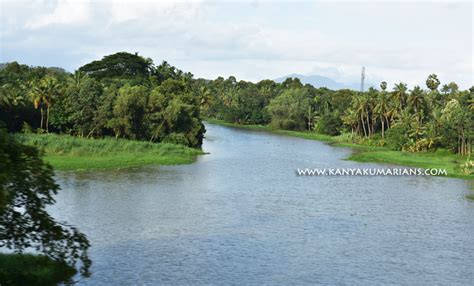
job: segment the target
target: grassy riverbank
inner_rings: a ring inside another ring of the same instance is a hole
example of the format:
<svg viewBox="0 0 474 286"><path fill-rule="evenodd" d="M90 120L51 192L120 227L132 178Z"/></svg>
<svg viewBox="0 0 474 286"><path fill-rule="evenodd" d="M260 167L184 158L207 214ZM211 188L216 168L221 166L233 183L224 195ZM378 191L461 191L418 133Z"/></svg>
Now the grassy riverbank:
<svg viewBox="0 0 474 286"><path fill-rule="evenodd" d="M276 130L267 126L255 125L244 125L226 122L221 120L211 119L206 119L207 122L230 127L242 128L251 130L262 131L314 140L323 141L335 146L354 148L354 153L346 159L361 162L371 162L423 168L433 168L446 169L449 177L468 179L473 180L474 175L467 175L463 173L460 167L466 160L464 157L442 150L435 152L415 153L391 150L385 147L378 147L361 145L345 142L342 138L311 132L298 131Z"/></svg>
<svg viewBox="0 0 474 286"><path fill-rule="evenodd" d="M54 261L47 257L42 255L20 254L4 254L0 253L0 284L5 286L10 285L56 285L60 283L67 283L76 273L75 269L66 265L66 264Z"/></svg>
<svg viewBox="0 0 474 286"><path fill-rule="evenodd" d="M21 142L28 145L34 146L45 152L45 160L53 166L55 170L67 171L71 170L80 171L118 169L143 166L146 165L167 165L184 164L193 162L197 155L204 154L201 150L179 145L163 143L154 143L121 139L110 138L96 139L82 138L65 135L47 134L40 135L36 134L16 134L15 137Z"/></svg>

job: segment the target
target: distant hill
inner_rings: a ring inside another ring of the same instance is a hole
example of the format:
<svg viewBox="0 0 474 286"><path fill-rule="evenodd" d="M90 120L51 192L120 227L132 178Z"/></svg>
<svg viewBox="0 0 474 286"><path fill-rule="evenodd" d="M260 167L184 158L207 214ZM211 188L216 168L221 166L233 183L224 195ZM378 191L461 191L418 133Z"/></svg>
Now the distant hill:
<svg viewBox="0 0 474 286"><path fill-rule="evenodd" d="M316 75L307 75L309 76L298 74L292 74L275 79L274 81L279 83L283 82L287 78L299 78L303 84L310 84L317 88L322 87L326 87L330 89L336 90L341 89L347 89L360 90L360 83L343 83L337 82L330 78L324 76ZM374 85L370 83L366 83L364 89L366 89L370 86Z"/></svg>

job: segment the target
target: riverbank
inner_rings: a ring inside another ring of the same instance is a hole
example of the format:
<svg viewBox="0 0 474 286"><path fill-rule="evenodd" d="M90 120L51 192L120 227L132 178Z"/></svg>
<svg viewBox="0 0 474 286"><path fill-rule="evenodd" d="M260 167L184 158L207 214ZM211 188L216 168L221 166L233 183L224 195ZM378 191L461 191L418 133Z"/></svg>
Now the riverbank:
<svg viewBox="0 0 474 286"><path fill-rule="evenodd" d="M60 283L66 283L71 282L71 278L76 274L76 270L68 265L53 260L43 255L19 254L6 254L0 253L0 285L57 285Z"/></svg>
<svg viewBox="0 0 474 286"><path fill-rule="evenodd" d="M47 134L15 134L15 138L19 141L25 144L36 147L44 151L44 157L45 161L52 165L55 170L64 171L85 171L102 170L119 169L149 165L171 165L192 163L196 158L196 156L203 154L201 150L179 145L164 143L155 143L122 139L108 138L99 139L75 137L67 135Z"/></svg>
<svg viewBox="0 0 474 286"><path fill-rule="evenodd" d="M360 145L346 142L336 136L333 136L311 132L299 131L279 130L273 129L269 126L255 125L244 125L226 122L221 120L213 119L206 119L208 123L237 128L242 128L250 130L270 132L276 134L296 137L313 140L323 141L335 146L342 147L349 147L354 149L354 152L346 159L361 162L369 162L387 164L391 164L410 167L446 169L449 177L460 178L465 179L474 180L474 175L467 175L462 172L460 165L464 163L467 159L456 154L452 154L446 151L442 150L435 152L413 153L409 152L397 151L384 147L380 147Z"/></svg>

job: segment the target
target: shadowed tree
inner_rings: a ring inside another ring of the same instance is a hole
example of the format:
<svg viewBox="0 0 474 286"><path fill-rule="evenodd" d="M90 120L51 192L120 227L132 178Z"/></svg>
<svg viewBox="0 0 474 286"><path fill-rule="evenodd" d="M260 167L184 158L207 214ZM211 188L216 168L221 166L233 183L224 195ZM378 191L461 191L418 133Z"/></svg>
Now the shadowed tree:
<svg viewBox="0 0 474 286"><path fill-rule="evenodd" d="M54 182L52 168L43 162L37 149L19 143L4 130L0 128L0 247L10 249L20 254L26 250L34 250L47 256L56 261L63 262L72 267L79 265L82 274L88 277L91 263L87 251L90 245L85 235L76 228L71 226L64 222L57 222L47 213L46 208L55 202L53 197L60 187Z"/></svg>

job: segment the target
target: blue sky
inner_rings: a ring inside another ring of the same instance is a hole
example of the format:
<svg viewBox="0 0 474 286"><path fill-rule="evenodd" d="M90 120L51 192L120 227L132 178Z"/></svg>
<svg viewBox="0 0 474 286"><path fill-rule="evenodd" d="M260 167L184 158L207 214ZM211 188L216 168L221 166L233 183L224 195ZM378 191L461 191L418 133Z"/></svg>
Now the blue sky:
<svg viewBox="0 0 474 286"><path fill-rule="evenodd" d="M109 1L65 0L49 1L1 0L0 33L0 62L17 61L31 65L59 66L71 71L90 61L118 51L136 52L152 59L157 63L166 60L172 64L199 77L211 78L234 75L239 79L251 80L270 79L293 73L325 75L341 82L358 82L361 67L366 66L368 82L385 80L391 83L402 81L412 84L423 84L428 74L437 73L443 82L456 81L463 89L473 85L473 21L473 6L471 2L436 1L398 2L376 1L367 2L357 1L231 1Z"/></svg>

